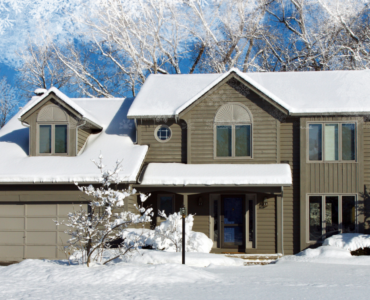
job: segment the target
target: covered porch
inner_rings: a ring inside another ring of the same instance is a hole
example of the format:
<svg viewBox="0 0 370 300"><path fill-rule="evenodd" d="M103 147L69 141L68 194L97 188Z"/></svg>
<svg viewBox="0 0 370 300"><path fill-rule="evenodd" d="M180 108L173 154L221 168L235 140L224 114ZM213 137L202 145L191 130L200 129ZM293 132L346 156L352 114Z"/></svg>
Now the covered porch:
<svg viewBox="0 0 370 300"><path fill-rule="evenodd" d="M283 238L282 234L283 218L283 187L291 185L291 174L289 165L281 164L257 165L195 165L173 164L157 164L151 163L142 173L139 181L141 185L135 186L139 191L152 194L147 201L145 206L152 206L155 213L152 224L153 228L163 220L157 215L158 210L164 211L168 214L178 211L183 204L189 213L194 215L194 225L193 230L206 234L213 242L213 253L233 253L266 254L283 253Z"/></svg>

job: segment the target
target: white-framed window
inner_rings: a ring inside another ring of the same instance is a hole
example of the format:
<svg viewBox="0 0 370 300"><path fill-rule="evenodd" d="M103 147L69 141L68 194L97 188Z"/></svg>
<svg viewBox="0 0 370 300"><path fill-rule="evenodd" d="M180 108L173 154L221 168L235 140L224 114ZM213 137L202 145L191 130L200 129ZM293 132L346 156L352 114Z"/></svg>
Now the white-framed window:
<svg viewBox="0 0 370 300"><path fill-rule="evenodd" d="M308 123L308 160L311 162L317 162L324 161L328 162L345 161L356 161L356 122L338 122L316 123Z"/></svg>
<svg viewBox="0 0 370 300"><path fill-rule="evenodd" d="M325 194L327 195L308 195L307 205L308 237L308 241L320 241L332 235L340 233L352 233L356 232L356 195L351 194L345 195Z"/></svg>
<svg viewBox="0 0 370 300"><path fill-rule="evenodd" d="M166 125L159 125L155 130L154 135L157 141L162 142L166 142L170 140L172 136L172 131L170 127Z"/></svg>
<svg viewBox="0 0 370 300"><path fill-rule="evenodd" d="M252 115L247 107L240 103L228 103L221 107L216 114L214 121L214 159L237 158L252 158Z"/></svg>

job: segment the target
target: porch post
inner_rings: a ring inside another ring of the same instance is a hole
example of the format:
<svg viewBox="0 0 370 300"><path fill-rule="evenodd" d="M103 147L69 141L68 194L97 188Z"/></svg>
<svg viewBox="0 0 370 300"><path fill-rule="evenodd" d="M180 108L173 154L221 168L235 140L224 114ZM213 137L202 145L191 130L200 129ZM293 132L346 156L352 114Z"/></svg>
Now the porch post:
<svg viewBox="0 0 370 300"><path fill-rule="evenodd" d="M184 193L182 194L183 198L183 206L185 207L187 212L188 212L188 194L186 193Z"/></svg>
<svg viewBox="0 0 370 300"><path fill-rule="evenodd" d="M277 241L277 253L279 253L283 254L283 223L282 225L283 219L283 214L282 216L283 211L282 206L283 202L282 199L282 195L277 195L276 198L276 211L277 223L276 221L277 227L276 237Z"/></svg>

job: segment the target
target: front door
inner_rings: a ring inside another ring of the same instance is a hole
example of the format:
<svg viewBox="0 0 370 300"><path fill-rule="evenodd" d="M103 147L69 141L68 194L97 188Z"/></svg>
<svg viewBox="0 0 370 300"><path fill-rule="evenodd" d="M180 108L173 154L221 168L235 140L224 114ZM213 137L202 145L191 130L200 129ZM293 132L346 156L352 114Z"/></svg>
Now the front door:
<svg viewBox="0 0 370 300"><path fill-rule="evenodd" d="M221 247L226 248L243 249L244 252L245 244L245 207L244 195L232 195L228 196L224 195L226 196L222 196L221 211Z"/></svg>

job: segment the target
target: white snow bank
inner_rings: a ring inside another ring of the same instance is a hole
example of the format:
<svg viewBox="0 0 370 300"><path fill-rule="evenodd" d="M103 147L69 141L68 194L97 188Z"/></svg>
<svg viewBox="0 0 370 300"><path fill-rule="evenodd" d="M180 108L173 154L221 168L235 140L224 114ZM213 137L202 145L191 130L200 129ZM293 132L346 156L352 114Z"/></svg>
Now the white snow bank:
<svg viewBox="0 0 370 300"><path fill-rule="evenodd" d="M328 247L322 246L315 249L307 249L297 254L298 257L317 258L345 258L352 257L349 251L332 247Z"/></svg>
<svg viewBox="0 0 370 300"><path fill-rule="evenodd" d="M329 246L322 246L315 249L307 249L301 252L296 255L289 256L285 256L277 261L277 263L296 262L314 263L333 264L361 265L370 265L370 257L366 256L351 256L350 251L343 249L335 247Z"/></svg>
<svg viewBox="0 0 370 300"><path fill-rule="evenodd" d="M291 170L289 164L199 164L161 163L150 163L146 169L141 185L172 185L176 186L193 185L291 185L292 181Z"/></svg>
<svg viewBox="0 0 370 300"><path fill-rule="evenodd" d="M221 254L202 253L186 252L185 260L186 266L203 267L207 267L211 265L218 266L243 266L244 264L243 259L227 257ZM128 262L144 264L182 264L182 252L169 252L154 250L139 250L139 252L134 255L124 258L124 261Z"/></svg>
<svg viewBox="0 0 370 300"><path fill-rule="evenodd" d="M370 235L357 233L347 233L345 234L338 234L330 237L324 240L323 245L327 246L331 246L351 251L353 251L361 248L370 247Z"/></svg>

